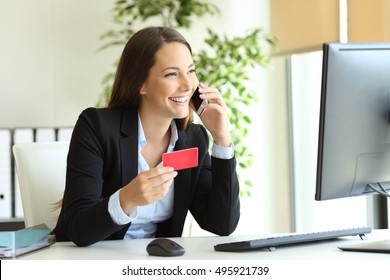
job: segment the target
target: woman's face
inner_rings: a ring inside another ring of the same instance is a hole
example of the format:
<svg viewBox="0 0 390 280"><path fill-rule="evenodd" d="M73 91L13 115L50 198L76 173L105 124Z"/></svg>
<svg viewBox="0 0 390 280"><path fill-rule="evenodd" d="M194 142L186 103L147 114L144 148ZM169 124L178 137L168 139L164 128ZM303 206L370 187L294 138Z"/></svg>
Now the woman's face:
<svg viewBox="0 0 390 280"><path fill-rule="evenodd" d="M150 69L149 74L140 91L140 110L146 111L150 114L154 114L160 117L175 118L185 118L189 113L189 105L190 99L198 84L199 83L195 73L195 68L191 53L185 44L174 42L164 44L160 50L156 53L155 58L156 62L154 66Z"/></svg>

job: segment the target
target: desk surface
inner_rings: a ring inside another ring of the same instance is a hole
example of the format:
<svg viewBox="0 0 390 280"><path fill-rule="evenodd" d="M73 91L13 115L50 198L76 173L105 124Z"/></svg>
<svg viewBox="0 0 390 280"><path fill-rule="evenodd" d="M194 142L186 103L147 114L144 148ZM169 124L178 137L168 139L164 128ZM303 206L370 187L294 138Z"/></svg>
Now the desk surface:
<svg viewBox="0 0 390 280"><path fill-rule="evenodd" d="M182 260L232 260L236 259L243 260L342 260L362 260L366 259L375 260L389 260L390 254L376 253L344 252L337 248L338 246L364 242L383 240L390 240L390 230L375 230L371 233L366 235L367 241L362 241L358 236L340 238L323 242L296 245L285 247L278 247L275 251L261 250L257 250L241 252L218 252L214 251L214 245L221 243L238 241L268 237L271 235L258 235L219 237L215 236L207 237L199 237L171 238L184 247L187 252L182 256L173 259ZM131 240L102 241L88 247L77 247L71 242L58 242L49 248L43 249L20 257L17 259L36 260L132 260L147 260L168 259L165 257L156 257L148 255L145 248L152 239L138 239Z"/></svg>

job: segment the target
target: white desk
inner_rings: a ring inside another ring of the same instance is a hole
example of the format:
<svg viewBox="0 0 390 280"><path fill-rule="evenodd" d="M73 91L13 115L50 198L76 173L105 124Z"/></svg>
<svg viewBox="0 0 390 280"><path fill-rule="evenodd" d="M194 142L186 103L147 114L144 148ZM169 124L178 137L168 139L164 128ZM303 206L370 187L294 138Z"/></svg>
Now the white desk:
<svg viewBox="0 0 390 280"><path fill-rule="evenodd" d="M366 236L368 241L361 241L358 236L348 237L317 243L303 244L285 247L276 248L276 251L260 250L240 252L218 252L214 251L214 245L221 243L267 237L268 235L235 236L223 237L201 237L171 238L184 247L186 252L183 256L170 258L176 260L367 260L390 260L390 254L376 253L344 252L336 247L342 245L380 240L390 240L390 230L375 230ZM156 257L148 255L145 248L152 239L140 239L136 240L102 241L88 247L78 247L70 242L59 242L48 248L25 255L17 258L23 260L157 260L162 259L167 260L167 257Z"/></svg>

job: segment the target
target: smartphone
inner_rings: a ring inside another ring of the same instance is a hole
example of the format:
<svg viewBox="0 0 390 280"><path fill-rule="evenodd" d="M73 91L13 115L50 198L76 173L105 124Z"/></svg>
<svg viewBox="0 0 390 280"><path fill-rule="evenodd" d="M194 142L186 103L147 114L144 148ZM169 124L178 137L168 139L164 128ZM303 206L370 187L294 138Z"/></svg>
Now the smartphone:
<svg viewBox="0 0 390 280"><path fill-rule="evenodd" d="M201 106L204 104L207 104L207 100L204 100L199 97L199 88L197 88L193 94L191 98L192 101L195 109L196 114L199 116L201 116L204 110L205 109Z"/></svg>

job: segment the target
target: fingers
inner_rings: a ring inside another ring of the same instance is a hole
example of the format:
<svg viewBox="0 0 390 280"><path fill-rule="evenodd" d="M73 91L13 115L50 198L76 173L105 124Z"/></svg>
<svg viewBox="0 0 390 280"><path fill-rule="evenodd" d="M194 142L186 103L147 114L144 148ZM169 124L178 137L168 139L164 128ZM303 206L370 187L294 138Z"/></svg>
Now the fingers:
<svg viewBox="0 0 390 280"><path fill-rule="evenodd" d="M206 99L210 101L207 105L202 105L205 109L203 114L200 117L203 124L206 128L211 134L215 143L220 146L227 147L231 145L231 140L229 132L229 126L228 109L219 91L215 88L210 88L201 83L199 86L199 90L201 99Z"/></svg>
<svg viewBox="0 0 390 280"><path fill-rule="evenodd" d="M152 198L153 201L157 200L166 195L172 183L174 178L177 176L177 172L172 169L174 168L168 167L161 167L157 168L154 168L140 174L140 183L139 187L145 195L147 197Z"/></svg>
<svg viewBox="0 0 390 280"><path fill-rule="evenodd" d="M170 167L157 167L144 172L140 174L139 174L141 181L142 185L145 187L156 187L168 182L172 182L173 179L177 176L177 172L172 169L174 168Z"/></svg>
<svg viewBox="0 0 390 280"><path fill-rule="evenodd" d="M203 83L200 83L199 86L200 99L205 99L209 100L209 104L208 105L204 105L204 107L209 107L209 108L213 107L217 107L214 105L218 105L223 107L226 111L226 105L224 101L223 100L222 96L218 90L219 89L206 87Z"/></svg>
<svg viewBox="0 0 390 280"><path fill-rule="evenodd" d="M149 204L154 202L160 199L166 195L172 183L173 179L177 176L177 172L170 167L157 167L141 173L136 176L129 184L122 188L120 195L120 200L122 208L126 213L130 210L137 206L141 206Z"/></svg>

